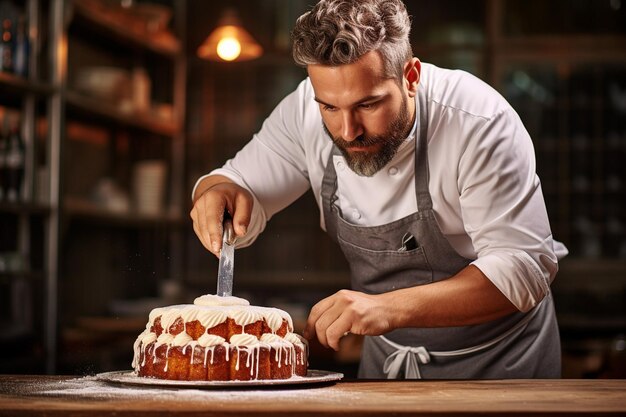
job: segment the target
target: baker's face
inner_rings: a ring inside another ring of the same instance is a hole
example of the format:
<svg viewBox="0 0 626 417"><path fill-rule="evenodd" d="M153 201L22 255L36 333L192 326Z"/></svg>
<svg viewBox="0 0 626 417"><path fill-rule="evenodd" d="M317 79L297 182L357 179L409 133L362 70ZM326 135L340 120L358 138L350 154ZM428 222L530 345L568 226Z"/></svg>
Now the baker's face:
<svg viewBox="0 0 626 417"><path fill-rule="evenodd" d="M386 165L392 158L409 133L412 126L415 108L413 99L419 79L419 61L415 58L405 65L403 82L400 86L396 80L383 77L383 60L377 52L370 52L354 63L335 67L319 65L309 65L308 71L315 93L315 99L319 104L325 130L342 153L351 169L358 174L364 176L372 176Z"/></svg>

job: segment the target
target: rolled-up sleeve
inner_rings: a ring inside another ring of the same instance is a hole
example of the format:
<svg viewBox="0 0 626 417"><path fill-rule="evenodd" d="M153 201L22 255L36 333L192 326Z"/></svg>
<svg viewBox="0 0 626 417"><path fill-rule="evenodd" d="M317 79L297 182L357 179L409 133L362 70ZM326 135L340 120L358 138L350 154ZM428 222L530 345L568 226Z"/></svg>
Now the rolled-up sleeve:
<svg viewBox="0 0 626 417"><path fill-rule="evenodd" d="M512 109L508 108L491 118L487 119L468 143L459 164L458 182L462 214L465 230L471 239L478 258L471 263L479 268L510 301L521 311L528 311L544 298L550 291L550 285L558 269L558 263L539 179L536 174L534 152L532 142L519 117Z"/></svg>

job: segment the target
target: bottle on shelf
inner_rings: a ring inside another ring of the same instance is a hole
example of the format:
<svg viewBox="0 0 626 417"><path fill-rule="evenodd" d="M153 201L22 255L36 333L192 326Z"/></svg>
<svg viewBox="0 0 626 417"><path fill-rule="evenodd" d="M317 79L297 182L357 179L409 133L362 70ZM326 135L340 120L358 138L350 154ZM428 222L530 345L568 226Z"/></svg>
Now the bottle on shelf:
<svg viewBox="0 0 626 417"><path fill-rule="evenodd" d="M7 179L6 160L6 153L8 149L8 137L3 117L0 120L0 202L6 200Z"/></svg>
<svg viewBox="0 0 626 417"><path fill-rule="evenodd" d="M0 23L0 71L9 72L13 72L13 44L12 21L8 18L3 18Z"/></svg>
<svg viewBox="0 0 626 417"><path fill-rule="evenodd" d="M21 201L23 196L22 189L25 166L25 150L24 143L21 136L18 123L14 120L10 127L7 142L7 148L5 152L5 174L7 178L6 185L6 200L10 202L16 202Z"/></svg>
<svg viewBox="0 0 626 417"><path fill-rule="evenodd" d="M15 74L24 77L28 76L29 41L27 31L27 27L24 16L20 16L18 20L15 39L14 54L13 65Z"/></svg>

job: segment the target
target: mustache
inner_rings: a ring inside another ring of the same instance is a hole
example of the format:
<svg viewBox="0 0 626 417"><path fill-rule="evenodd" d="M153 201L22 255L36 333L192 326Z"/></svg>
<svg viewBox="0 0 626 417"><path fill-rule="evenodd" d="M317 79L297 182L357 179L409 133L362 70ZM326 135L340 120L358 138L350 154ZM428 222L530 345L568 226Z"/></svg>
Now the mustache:
<svg viewBox="0 0 626 417"><path fill-rule="evenodd" d="M380 143L382 139L378 136L369 136L362 134L357 137L351 141L346 141L339 137L334 137L327 128L325 124L322 125L326 133L338 147L343 149L350 148L364 148L376 145Z"/></svg>

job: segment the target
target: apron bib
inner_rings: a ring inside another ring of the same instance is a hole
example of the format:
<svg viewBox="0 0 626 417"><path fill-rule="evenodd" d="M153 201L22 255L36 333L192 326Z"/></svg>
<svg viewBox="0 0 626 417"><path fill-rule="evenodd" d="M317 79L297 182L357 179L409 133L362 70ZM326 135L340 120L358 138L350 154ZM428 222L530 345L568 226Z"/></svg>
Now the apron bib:
<svg viewBox="0 0 626 417"><path fill-rule="evenodd" d="M447 379L560 378L560 342L551 294L528 313L517 312L502 318L479 325L438 328L401 328L381 336L365 337L359 370L359 378L443 378ZM472 261L459 255L448 242L438 226L428 188L427 124L428 119L425 92L420 89L416 99L417 126L415 142L415 189L417 200L417 212L385 225L369 227L356 226L344 220L336 201L337 179L333 157L342 153L334 146L325 169L322 185L322 202L327 233L339 244L350 265L352 289L370 294L376 294L445 280L467 266Z"/></svg>

